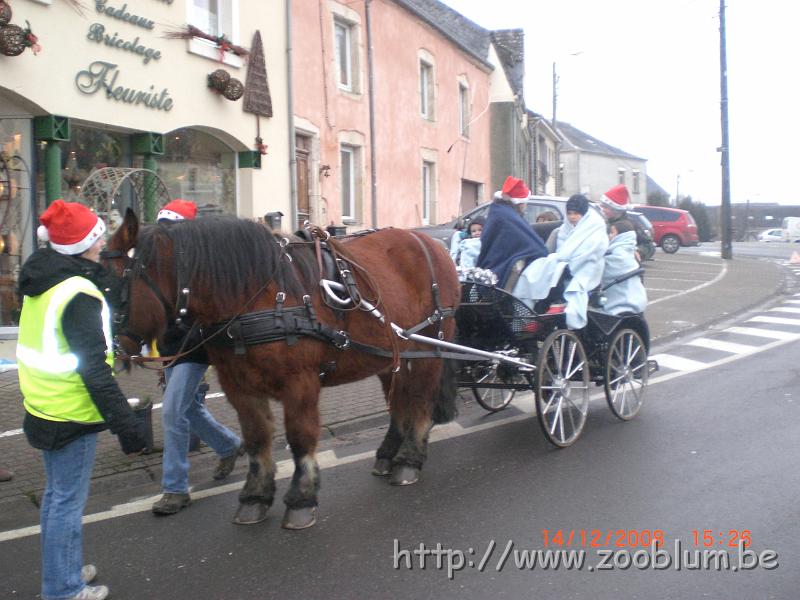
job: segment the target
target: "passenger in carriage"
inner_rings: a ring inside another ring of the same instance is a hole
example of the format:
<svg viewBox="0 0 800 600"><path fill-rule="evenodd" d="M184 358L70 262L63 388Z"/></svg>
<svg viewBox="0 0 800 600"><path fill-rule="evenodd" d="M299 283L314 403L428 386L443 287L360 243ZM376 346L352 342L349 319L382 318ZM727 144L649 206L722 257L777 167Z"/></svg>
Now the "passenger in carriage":
<svg viewBox="0 0 800 600"><path fill-rule="evenodd" d="M481 242L480 238L485 224L485 220L481 215L473 219L469 224L465 232L457 231L454 235L451 244L451 249L450 254L455 263L465 269L471 268L475 267L475 263L481 248Z"/></svg>
<svg viewBox="0 0 800 600"><path fill-rule="evenodd" d="M614 281L638 269L639 263L636 257L637 240L634 226L626 218L609 223L609 234L610 242L605 257L605 265L601 285L604 289L603 295L604 301L599 307L601 311L615 315L626 313L643 313L647 304L647 295L640 276L633 276L611 285Z"/></svg>
<svg viewBox="0 0 800 600"><path fill-rule="evenodd" d="M582 329L586 324L589 292L600 284L604 263L604 256L609 244L605 221L598 211L591 207L586 196L576 194L569 198L566 208L568 220L558 229L556 251L530 264L522 273L511 293L533 308L535 304L539 313L545 310L536 301L544 299L555 301L559 285L563 286L563 299L566 303L566 322L569 329Z"/></svg>
<svg viewBox="0 0 800 600"><path fill-rule="evenodd" d="M496 193L481 236L481 248L475 266L479 268L491 270L498 277L498 287L505 287L515 265L520 261L523 268L532 261L547 255L547 250L543 241L521 215L519 208L525 206L525 201L529 196L529 190L522 180L509 176L505 181L501 191Z"/></svg>

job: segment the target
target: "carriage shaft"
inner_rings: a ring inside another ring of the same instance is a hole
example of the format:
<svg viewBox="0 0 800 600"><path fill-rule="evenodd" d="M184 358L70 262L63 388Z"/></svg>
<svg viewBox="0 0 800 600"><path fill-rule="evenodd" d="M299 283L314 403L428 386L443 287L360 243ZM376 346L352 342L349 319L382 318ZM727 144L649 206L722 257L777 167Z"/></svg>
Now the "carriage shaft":
<svg viewBox="0 0 800 600"><path fill-rule="evenodd" d="M535 370L535 365L529 364L522 360L497 353L480 350L474 348L453 343L417 334L406 334L404 330L395 324L392 324L393 328L398 336L402 338L427 344L446 349L460 351L469 354L530 369Z"/></svg>

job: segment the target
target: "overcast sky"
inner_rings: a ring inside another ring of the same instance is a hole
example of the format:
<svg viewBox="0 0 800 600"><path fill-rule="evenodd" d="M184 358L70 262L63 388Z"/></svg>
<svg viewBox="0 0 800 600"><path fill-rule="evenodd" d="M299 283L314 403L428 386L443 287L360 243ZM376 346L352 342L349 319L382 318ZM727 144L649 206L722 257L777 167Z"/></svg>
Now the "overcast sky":
<svg viewBox="0 0 800 600"><path fill-rule="evenodd" d="M487 29L524 28L526 44L526 101L529 108L550 118L552 114L552 64L556 61L559 76L557 117L607 143L648 160L647 173L674 197L680 176L680 194L711 205L721 203L720 137L719 0L443 0L446 4ZM775 202L800 205L800 191L794 190L793 175L800 170L800 158L795 156L795 143L800 137L797 112L800 105L797 60L796 30L800 21L800 3L784 0L729 0L726 9L732 201Z"/></svg>

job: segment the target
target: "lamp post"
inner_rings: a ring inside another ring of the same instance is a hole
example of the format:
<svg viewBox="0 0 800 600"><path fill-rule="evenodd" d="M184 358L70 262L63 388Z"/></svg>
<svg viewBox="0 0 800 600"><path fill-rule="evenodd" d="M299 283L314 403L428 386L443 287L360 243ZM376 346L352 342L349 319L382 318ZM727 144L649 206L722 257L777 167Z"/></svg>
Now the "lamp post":
<svg viewBox="0 0 800 600"><path fill-rule="evenodd" d="M677 207L679 202L680 177L680 174L677 174L676 183L676 193L675 198L673 204L674 207Z"/></svg>

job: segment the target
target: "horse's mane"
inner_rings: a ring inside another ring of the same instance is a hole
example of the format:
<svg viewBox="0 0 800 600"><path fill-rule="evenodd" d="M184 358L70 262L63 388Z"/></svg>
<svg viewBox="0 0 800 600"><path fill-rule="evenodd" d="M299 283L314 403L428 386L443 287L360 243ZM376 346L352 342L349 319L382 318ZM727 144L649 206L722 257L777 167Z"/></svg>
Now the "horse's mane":
<svg viewBox="0 0 800 600"><path fill-rule="evenodd" d="M279 245L280 239L264 225L228 216L211 216L195 220L143 228L137 246L142 263L160 270L172 265L183 274L183 284L188 285L195 296L202 295L204 303L212 304L223 314L234 313L268 282L276 280L280 289L295 297L310 292L312 282L318 279L312 254L307 252L294 252L290 262ZM167 255L170 248L172 256Z"/></svg>

